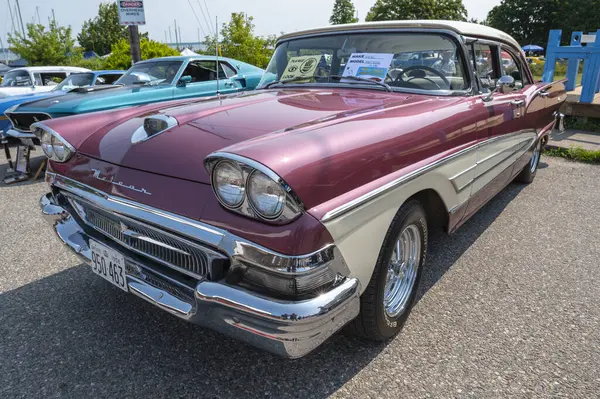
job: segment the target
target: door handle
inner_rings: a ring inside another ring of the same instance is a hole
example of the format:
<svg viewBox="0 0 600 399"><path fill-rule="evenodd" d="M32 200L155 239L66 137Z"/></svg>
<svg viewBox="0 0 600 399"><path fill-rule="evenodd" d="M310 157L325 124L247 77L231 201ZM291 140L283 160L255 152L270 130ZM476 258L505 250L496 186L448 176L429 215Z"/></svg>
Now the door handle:
<svg viewBox="0 0 600 399"><path fill-rule="evenodd" d="M516 107L520 107L524 105L524 100L514 100L510 102L510 104Z"/></svg>
<svg viewBox="0 0 600 399"><path fill-rule="evenodd" d="M226 82L225 85L227 87L233 87L234 85L234 83L232 82Z"/></svg>

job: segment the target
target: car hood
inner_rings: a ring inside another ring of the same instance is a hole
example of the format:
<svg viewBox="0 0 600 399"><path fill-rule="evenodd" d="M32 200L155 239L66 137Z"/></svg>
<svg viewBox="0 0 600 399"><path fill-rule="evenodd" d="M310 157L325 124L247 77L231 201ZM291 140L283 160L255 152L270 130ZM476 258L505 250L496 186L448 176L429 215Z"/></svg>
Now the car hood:
<svg viewBox="0 0 600 399"><path fill-rule="evenodd" d="M35 92L7 97L7 98L0 100L0 113L2 113L11 106L27 102L32 101L38 100L44 98L50 98L66 94L66 91L51 91L42 93Z"/></svg>
<svg viewBox="0 0 600 399"><path fill-rule="evenodd" d="M141 86L106 86L90 88L90 90L72 91L62 96L59 100L47 98L44 98L21 105L18 109L19 112L38 112L47 113L51 115L68 115L84 113L155 101L171 99L173 87L164 85L162 86Z"/></svg>
<svg viewBox="0 0 600 399"><path fill-rule="evenodd" d="M303 139L289 147L274 151L271 155L301 153L304 146L313 146L321 134L342 144L363 145L359 142L380 126L382 131L390 130L385 118L420 115L457 99L410 94L380 92L373 90L262 90L218 99L213 98L184 102L180 101L111 112L48 121L49 124L62 122L62 126L52 126L59 134L68 133L66 137L82 154L114 164L149 172L205 183L210 181L203 165L204 157L215 151L223 151L252 154L253 149L272 146L275 141L286 147L286 137L296 136ZM179 125L136 144L132 144L132 135L143 123L145 118L157 114L164 114L176 118ZM290 163L280 173L286 173L295 168L294 161ZM320 156L326 156L325 152L332 149L323 147ZM295 161L311 162L296 156ZM88 137L82 138L82 131L89 132ZM252 158L262 162L261 155ZM356 132L363 138L357 141Z"/></svg>

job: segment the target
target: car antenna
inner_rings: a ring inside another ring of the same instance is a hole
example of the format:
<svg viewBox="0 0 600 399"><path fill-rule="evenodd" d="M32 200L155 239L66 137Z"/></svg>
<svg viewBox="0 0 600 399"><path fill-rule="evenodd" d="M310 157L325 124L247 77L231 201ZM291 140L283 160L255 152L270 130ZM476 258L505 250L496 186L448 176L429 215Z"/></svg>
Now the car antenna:
<svg viewBox="0 0 600 399"><path fill-rule="evenodd" d="M218 21L218 17L217 15L215 19L216 21L216 30L215 34L216 50L216 75L217 87L216 94L220 96L219 87L219 42Z"/></svg>

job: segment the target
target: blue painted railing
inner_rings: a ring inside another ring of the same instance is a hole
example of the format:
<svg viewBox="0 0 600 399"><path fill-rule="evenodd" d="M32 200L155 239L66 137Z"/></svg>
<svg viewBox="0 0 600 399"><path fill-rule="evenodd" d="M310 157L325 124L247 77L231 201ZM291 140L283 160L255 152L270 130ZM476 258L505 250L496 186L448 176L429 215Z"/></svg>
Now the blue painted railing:
<svg viewBox="0 0 600 399"><path fill-rule="evenodd" d="M576 79L579 67L579 63L582 59L584 63L581 86L582 84L582 88L580 102L585 103L591 103L596 93L600 92L600 28L596 33L592 33L585 35L581 32L573 32L570 46L560 46L561 34L561 30L550 30L547 48L544 71L542 80L545 82L552 82L554 77L555 67L556 61L560 58L568 60L567 71L566 75L567 79L566 87L567 91L573 90L576 85ZM583 40L584 36L595 37L593 42Z"/></svg>

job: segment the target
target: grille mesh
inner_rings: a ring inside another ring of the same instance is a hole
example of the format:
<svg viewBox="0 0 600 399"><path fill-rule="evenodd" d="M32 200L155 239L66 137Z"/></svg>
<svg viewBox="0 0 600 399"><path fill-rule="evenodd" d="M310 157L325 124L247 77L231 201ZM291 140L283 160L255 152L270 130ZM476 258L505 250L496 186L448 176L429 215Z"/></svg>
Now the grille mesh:
<svg viewBox="0 0 600 399"><path fill-rule="evenodd" d="M142 255L146 256L165 265L183 272L197 278L209 277L209 263L226 257L192 242L159 229L121 215L110 213L81 201L69 199L85 222L111 239Z"/></svg>

